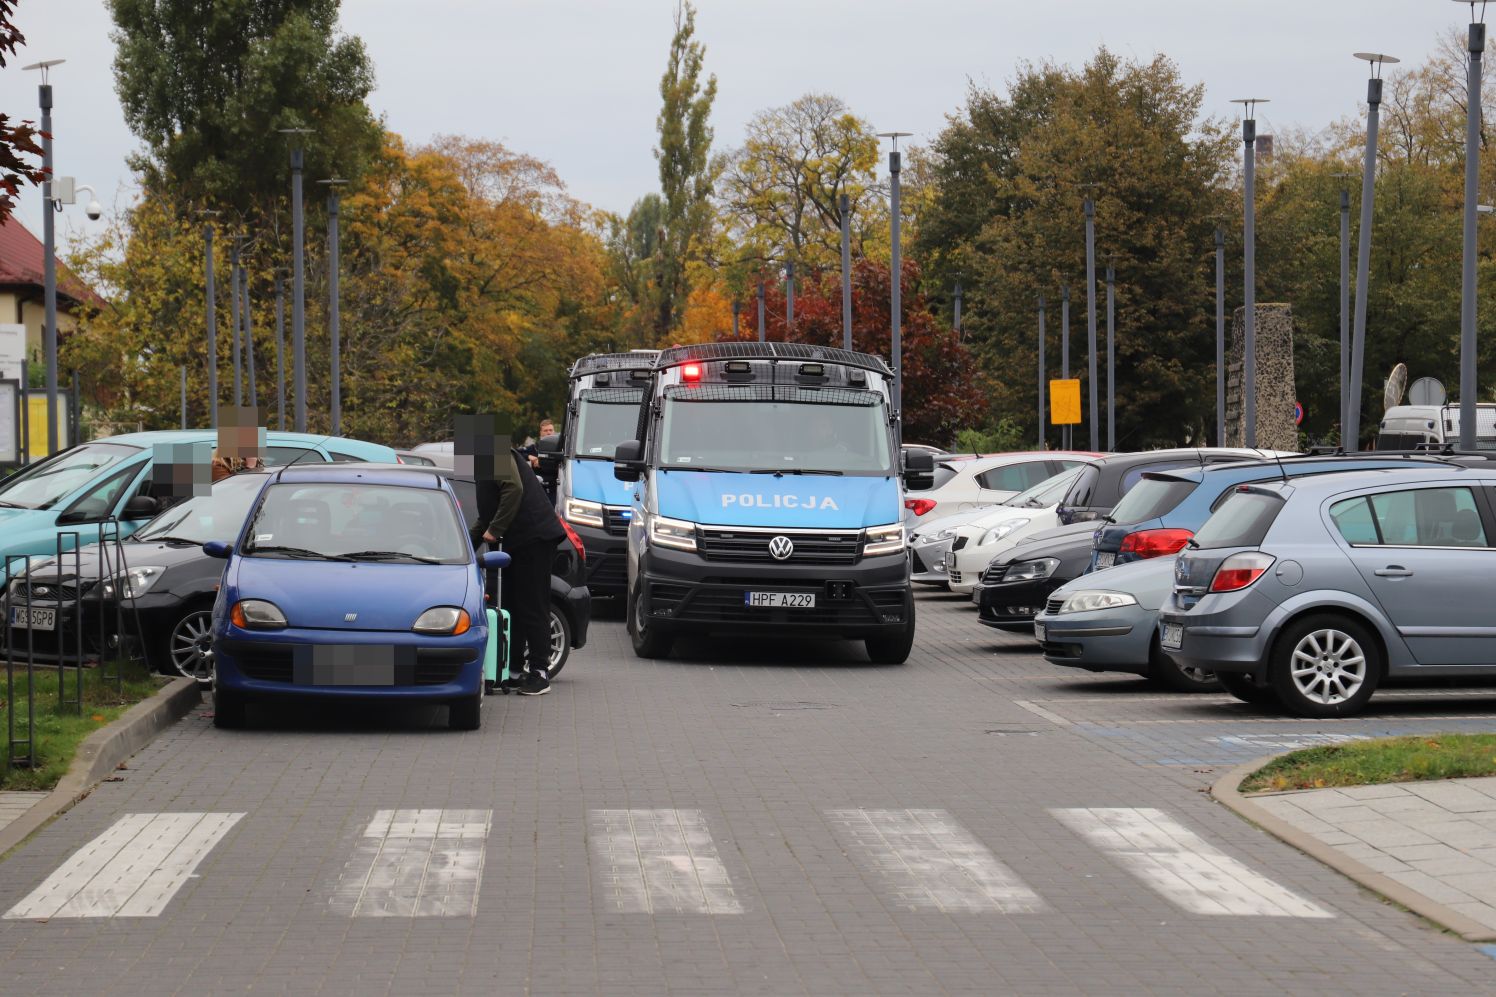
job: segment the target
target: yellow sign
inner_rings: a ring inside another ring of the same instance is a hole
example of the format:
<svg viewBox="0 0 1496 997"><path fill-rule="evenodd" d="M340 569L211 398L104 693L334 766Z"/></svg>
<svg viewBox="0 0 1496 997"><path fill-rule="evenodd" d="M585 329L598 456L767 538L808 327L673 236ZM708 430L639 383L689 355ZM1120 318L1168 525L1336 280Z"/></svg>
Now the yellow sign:
<svg viewBox="0 0 1496 997"><path fill-rule="evenodd" d="M1054 379L1049 381L1049 393L1051 413L1051 424L1056 425L1075 425L1081 423L1081 398L1080 387L1081 383L1079 379Z"/></svg>
<svg viewBox="0 0 1496 997"><path fill-rule="evenodd" d="M49 455L48 444L48 423L45 391L33 389L27 396L27 438L29 446L29 460L35 461ZM67 394L59 392L56 406L58 426L58 450L65 449L69 438L69 415Z"/></svg>

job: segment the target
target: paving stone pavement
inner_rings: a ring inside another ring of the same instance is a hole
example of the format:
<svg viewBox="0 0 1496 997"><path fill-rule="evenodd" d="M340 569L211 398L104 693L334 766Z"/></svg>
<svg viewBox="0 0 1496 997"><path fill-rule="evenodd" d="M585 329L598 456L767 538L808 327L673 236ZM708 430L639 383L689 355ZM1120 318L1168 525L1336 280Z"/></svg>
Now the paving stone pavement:
<svg viewBox="0 0 1496 997"><path fill-rule="evenodd" d="M1218 696L1174 696L1134 681L1050 667L1026 640L979 627L968 602L922 594L917 649L906 666L870 666L856 646L726 640L686 642L669 661L636 660L617 619L602 618L546 698L489 698L480 732L448 733L442 709L278 709L253 713L251 730L216 731L204 709L187 716L134 758L122 781L107 783L0 863L0 929L0 992L144 994L148 993L923 994L1496 993L1494 958L1394 907L1217 806L1202 792L1224 766L1274 749L1272 742L1412 729L1490 729L1496 694L1462 689L1390 699L1365 721L1325 723L1283 720ZM51 897L59 916L26 917L31 896ZM189 847L130 830L170 826Z"/></svg>
<svg viewBox="0 0 1496 997"><path fill-rule="evenodd" d="M48 794L44 792L6 791L0 791L0 830L25 814L33 805L45 798Z"/></svg>

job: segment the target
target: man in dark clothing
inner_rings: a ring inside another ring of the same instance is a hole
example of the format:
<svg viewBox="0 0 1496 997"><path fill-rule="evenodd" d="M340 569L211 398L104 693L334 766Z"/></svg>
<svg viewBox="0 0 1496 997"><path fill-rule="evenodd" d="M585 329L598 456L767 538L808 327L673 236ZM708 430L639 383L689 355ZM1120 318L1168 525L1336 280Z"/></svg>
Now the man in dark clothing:
<svg viewBox="0 0 1496 997"><path fill-rule="evenodd" d="M502 605L510 612L514 642L510 657L512 682L521 695L542 695L549 691L550 624L549 619L550 574L557 544L564 538L564 531L540 483L521 453L511 449L495 457L492 477L477 477L478 523L473 527L475 548L481 540L497 551L501 544L511 561L503 571ZM517 669L520 659L525 662L522 676Z"/></svg>

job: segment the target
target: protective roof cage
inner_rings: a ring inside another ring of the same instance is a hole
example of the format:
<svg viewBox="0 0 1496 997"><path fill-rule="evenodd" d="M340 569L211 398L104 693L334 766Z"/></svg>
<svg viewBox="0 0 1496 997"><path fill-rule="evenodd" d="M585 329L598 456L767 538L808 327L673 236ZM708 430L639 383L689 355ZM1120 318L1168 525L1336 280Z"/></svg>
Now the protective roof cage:
<svg viewBox="0 0 1496 997"><path fill-rule="evenodd" d="M573 379L586 375L605 371L622 370L650 370L655 366L657 351L641 352L594 354L581 358L575 361L568 377Z"/></svg>
<svg viewBox="0 0 1496 997"><path fill-rule="evenodd" d="M579 397L591 403L639 405L643 400L645 390L641 387L610 387L587 389L581 392Z"/></svg>
<svg viewBox="0 0 1496 997"><path fill-rule="evenodd" d="M734 359L763 360L783 360L830 363L867 370L892 378L893 371L882 358L873 355L831 347L799 343L731 341L672 347L661 351L655 365L658 370L695 361L712 361Z"/></svg>
<svg viewBox="0 0 1496 997"><path fill-rule="evenodd" d="M667 399L691 402L745 402L754 401L785 402L860 407L874 407L882 400L882 395L874 391L862 389L805 387L794 385L697 383L670 385L665 388L664 394Z"/></svg>

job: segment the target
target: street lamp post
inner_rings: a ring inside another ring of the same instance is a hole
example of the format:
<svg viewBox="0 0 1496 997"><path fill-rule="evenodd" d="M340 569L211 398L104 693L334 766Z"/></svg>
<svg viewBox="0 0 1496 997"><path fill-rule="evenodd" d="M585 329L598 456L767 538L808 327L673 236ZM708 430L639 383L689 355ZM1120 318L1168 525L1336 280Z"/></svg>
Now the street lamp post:
<svg viewBox="0 0 1496 997"><path fill-rule="evenodd" d="M307 427L306 370L304 296L305 290L304 267L304 222L303 187L304 149L298 145L290 150L292 189L292 258L292 338L295 424L296 432L305 432ZM298 136L310 133L311 129L291 128L279 130L285 134Z"/></svg>
<svg viewBox="0 0 1496 997"><path fill-rule="evenodd" d="M1346 444L1345 435L1349 424L1350 344L1350 197L1348 187L1343 184L1340 193L1340 276L1339 299L1340 369L1339 412L1341 450L1345 449ZM1357 176L1352 173L1335 173L1335 177L1344 181Z"/></svg>
<svg viewBox="0 0 1496 997"><path fill-rule="evenodd" d="M1094 200L1088 196L1082 205L1085 221L1088 360L1088 389L1090 444L1093 452L1100 450L1098 410L1098 372L1094 226Z"/></svg>
<svg viewBox="0 0 1496 997"><path fill-rule="evenodd" d="M277 268L274 275L276 339L277 417L278 428L282 431L286 429L285 410L284 334L284 268Z"/></svg>
<svg viewBox="0 0 1496 997"><path fill-rule="evenodd" d="M329 292L328 316L330 340L330 435L335 437L341 435L341 355L339 274L340 269L339 254L340 198L338 187L348 182L338 178L330 178L319 182L328 185L328 246Z"/></svg>
<svg viewBox="0 0 1496 997"><path fill-rule="evenodd" d="M843 193L839 200L839 205L841 228L841 268L843 348L850 351L853 347L852 328L852 310L850 244L850 197Z"/></svg>
<svg viewBox="0 0 1496 997"><path fill-rule="evenodd" d="M1215 234L1216 264L1216 413L1216 446L1225 446L1226 371L1225 350L1225 238L1223 228L1217 227Z"/></svg>
<svg viewBox="0 0 1496 997"><path fill-rule="evenodd" d="M1256 446L1257 433L1255 275L1255 144L1256 136L1255 105L1269 101L1258 98L1247 98L1231 101L1244 105L1244 117L1242 121L1244 198L1244 328L1243 351L1243 445L1250 448Z"/></svg>
<svg viewBox="0 0 1496 997"><path fill-rule="evenodd" d="M250 407L258 407L257 394L255 352L252 328L251 298L249 284L249 276L247 268L241 268L241 279L243 339L247 377L247 395Z"/></svg>
<svg viewBox="0 0 1496 997"><path fill-rule="evenodd" d="M231 350L233 383L232 392L234 407L242 406L242 387L240 287L241 274L240 263L240 252L243 236L232 236L231 241L231 314L232 346Z"/></svg>
<svg viewBox="0 0 1496 997"><path fill-rule="evenodd" d="M1070 341L1069 330L1070 308L1070 291L1067 283L1062 288L1062 368L1061 379L1070 380ZM1067 423L1062 429L1062 448L1066 450L1072 449L1072 426Z"/></svg>
<svg viewBox="0 0 1496 997"><path fill-rule="evenodd" d="M216 300L213 244L214 230L211 223L204 223L203 234L205 249L205 290L208 381L208 404L209 428L217 429L218 381L216 327ZM203 215L217 215L216 211L206 211L198 212Z"/></svg>
<svg viewBox="0 0 1496 997"><path fill-rule="evenodd" d="M902 295L900 189L901 161L898 140L911 134L894 131L878 135L891 139L893 147L889 154L891 249L890 278L891 284L891 346L894 378L893 393L893 408L898 420L898 439L902 442L902 409L901 405L902 383L901 301Z"/></svg>
<svg viewBox="0 0 1496 997"><path fill-rule="evenodd" d="M42 186L44 205L43 229L44 241L44 314L43 339L48 429L48 454L57 452L59 439L57 420L57 353L55 227L54 213L57 209L53 199L53 135L52 116L53 100L49 77L50 68L65 61L60 59L38 62L24 68L40 70L39 101L41 116L44 179Z"/></svg>
<svg viewBox="0 0 1496 997"><path fill-rule="evenodd" d="M958 278L955 283L953 295L953 328L957 333L959 342L964 339L962 323L963 290L961 282Z"/></svg>
<svg viewBox="0 0 1496 997"><path fill-rule="evenodd" d="M180 427L183 431L188 429L187 389L188 389L187 367L183 364L180 368Z"/></svg>
<svg viewBox="0 0 1496 997"><path fill-rule="evenodd" d="M1482 60L1485 38L1484 11L1485 3L1481 0L1481 14L1477 19L1474 2L1470 2L1471 22L1468 29L1467 116L1465 162L1465 196L1463 230L1461 333L1460 346L1460 449L1473 451L1477 444L1477 297L1476 239L1481 99Z"/></svg>
<svg viewBox="0 0 1496 997"><path fill-rule="evenodd" d="M765 311L765 289L764 280L759 280L757 290L757 339L761 343L766 342Z"/></svg>
<svg viewBox="0 0 1496 997"><path fill-rule="evenodd" d="M788 338L790 329L794 326L794 265L792 261L786 261L785 268L786 312L786 338Z"/></svg>
<svg viewBox="0 0 1496 997"><path fill-rule="evenodd" d="M732 337L735 341L739 338L740 318L741 304L735 297L732 303Z"/></svg>
<svg viewBox="0 0 1496 997"><path fill-rule="evenodd" d="M1046 304L1044 295L1040 294L1038 300L1038 418L1038 449L1043 450L1047 445L1046 417Z"/></svg>
<svg viewBox="0 0 1496 997"><path fill-rule="evenodd" d="M1359 436L1369 276L1379 111L1382 88L1380 73L1381 65L1398 63L1395 57L1380 53L1355 53L1355 57L1371 63L1372 77L1368 80L1367 97L1368 107L1365 160L1363 165L1361 215L1358 245L1355 305L1353 320L1351 355L1351 378L1347 425L1342 428L1342 447L1351 449L1359 450Z"/></svg>
<svg viewBox="0 0 1496 997"><path fill-rule="evenodd" d="M1107 379L1107 452L1116 452L1115 408L1115 341L1114 288L1115 274L1113 265L1109 263L1105 271L1106 293Z"/></svg>

